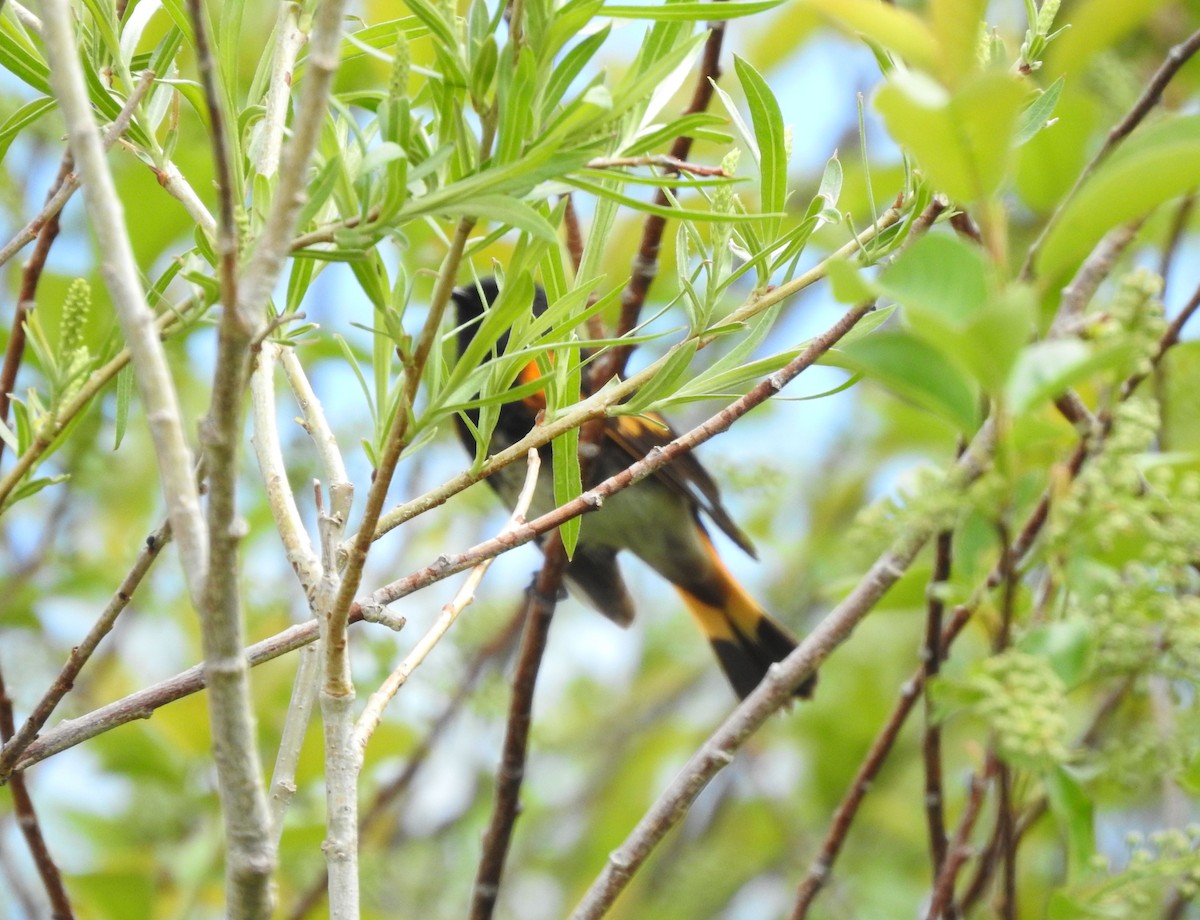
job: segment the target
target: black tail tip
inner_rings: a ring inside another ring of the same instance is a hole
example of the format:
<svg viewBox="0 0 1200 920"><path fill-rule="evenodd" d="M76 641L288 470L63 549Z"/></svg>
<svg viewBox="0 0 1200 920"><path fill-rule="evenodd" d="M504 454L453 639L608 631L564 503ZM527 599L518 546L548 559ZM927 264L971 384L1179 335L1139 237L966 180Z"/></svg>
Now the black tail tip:
<svg viewBox="0 0 1200 920"><path fill-rule="evenodd" d="M714 639L711 643L723 671L740 699L744 699L762 682L772 665L784 659L794 646L782 650L778 645L768 646L743 640ZM809 699L815 690L818 675L814 673L803 681L792 693L796 698Z"/></svg>

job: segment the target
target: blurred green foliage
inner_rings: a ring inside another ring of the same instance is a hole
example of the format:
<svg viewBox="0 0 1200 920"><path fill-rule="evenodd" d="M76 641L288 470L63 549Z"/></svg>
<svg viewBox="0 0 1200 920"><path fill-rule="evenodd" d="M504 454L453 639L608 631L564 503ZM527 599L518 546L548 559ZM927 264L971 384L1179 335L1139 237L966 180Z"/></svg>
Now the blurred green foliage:
<svg viewBox="0 0 1200 920"><path fill-rule="evenodd" d="M550 406L570 407L582 356L576 328L591 292L611 329L650 205L650 171L586 168L593 158L664 153L680 130L694 134L693 163L730 166L737 177L680 181L659 262L634 367L675 355L627 410L669 407L677 421L697 421L787 361L848 304L878 298L880 326L843 343L784 396L820 394L861 373L864 383L817 401L773 401L704 449L763 564L730 563L778 616L802 632L842 599L897 534L931 525L953 531L951 577L935 587L929 548L824 667L815 699L771 720L702 796L610 912L616 918L783 917L854 775L920 664L929 596L977 608L930 689L930 724L940 725L948 830L965 810L968 778L1003 764L1019 832L1014 917L1156 917L1191 900L1198 884L1194 800L1200 785L1196 690L1200 627L1200 347L1186 340L1153 367L1160 336L1198 281L1190 192L1198 184L1197 62L1186 63L1143 124L1071 194L1084 169L1174 45L1200 26L1194 4L1161 0L1074 0L1050 16L1047 4L796 0L730 21L719 99L706 117L683 117L710 7L683 2L613 9L598 2L525 0L519 48L497 4L367 0L347 22L333 103L321 137L296 252L272 309L306 317L278 327L308 369L363 493L457 217L479 216L458 281L501 270L514 290L538 280L556 294L541 325L516 297L499 304L471 360L459 361L449 331L426 371L412 445L390 494L397 502L425 492L470 463L449 434L455 412L482 390L484 429L530 356L554 359ZM19 720L36 702L163 514L145 421L108 369L123 348L80 202L73 200L40 283L0 468L37 453L0 504L0 659ZM525 920L565 916L647 808L734 703L675 597L637 565L628 566L642 616L627 634L572 604L558 612L535 708L533 748L498 912ZM368 749L360 806L372 821L361 855L363 917L462 917L469 902L507 704L508 644L497 641L538 558L530 549L502 558L465 617L402 691ZM80 918L221 917L223 843L203 697L192 695L27 773ZM190 427L208 410L215 293L212 244L166 181L180 175L210 212L217 204L205 114L184 5L140 0L119 21L108 3L79 4L80 45L98 115L109 120L152 59L161 78L110 159L140 268L168 325L167 353ZM932 883L925 817L923 707L917 707L871 787L811 918L894 917L922 913ZM36 32L11 2L0 9L0 227L6 240L37 211L64 149ZM58 712L73 718L199 661L199 632L169 548ZM271 5L211 4L228 115L234 119L241 230L254 239L277 181L254 161L275 39ZM309 615L272 525L256 469L247 462L243 500L247 631L257 641ZM416 519L375 545L365 583L377 586L494 531L500 514L481 486ZM304 742L277 875L282 917L320 880L324 826L323 752L317 725ZM355 681L365 697L413 644L451 593L437 586L395 605L410 623L399 636L355 626ZM803 59L822 46L849 63L838 75L841 136L820 138L819 167L798 166L793 146L812 143ZM1136 238L1058 339L1044 340L1068 283L1108 231L1144 217ZM974 830L959 893L985 872L967 916L1000 916L997 861L985 854L1002 823L991 795ZM261 751L274 757L295 664L287 656L252 672ZM311 482L323 472L283 398L279 422L292 485L311 524ZM816 266L825 285L739 324L724 318L750 297ZM1045 492L1051 499L1048 523L1007 584L982 586ZM966 490L946 470L987 416L998 428L994 463ZM1081 433L1052 404L1069 386L1097 419L1079 477L1067 468ZM11 796L0 791L0 856L34 888L13 827ZM858 253L821 262L896 202L900 221ZM586 243L577 274L564 241L562 196L571 191ZM8 337L24 255L5 264L0 324ZM908 245L914 219L938 194L946 209L929 233ZM414 782L384 806L373 803L416 757ZM445 711L453 713L426 756L420 748ZM0 911L22 917L18 899L0 890ZM718 336L694 357L685 336ZM75 417L60 410L90 384Z"/></svg>

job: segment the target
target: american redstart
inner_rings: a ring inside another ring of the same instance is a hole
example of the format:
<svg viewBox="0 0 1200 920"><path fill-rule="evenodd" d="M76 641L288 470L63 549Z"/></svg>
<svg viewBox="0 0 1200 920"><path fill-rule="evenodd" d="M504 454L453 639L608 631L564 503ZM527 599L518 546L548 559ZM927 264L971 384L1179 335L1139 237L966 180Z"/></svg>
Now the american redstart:
<svg viewBox="0 0 1200 920"><path fill-rule="evenodd" d="M721 666L737 694L744 698L758 685L772 663L782 660L796 647L796 640L745 591L721 560L700 518L701 512L752 557L753 546L722 505L714 479L689 452L642 481L607 498L601 507L583 517L578 544L565 572L566 582L596 609L622 626L630 624L635 608L618 566L617 553L626 548L674 585L715 652ZM589 465L587 486L605 480L677 435L657 413L608 417L599 448ZM543 390L503 404L489 446L489 453L500 452L530 433L546 403ZM488 278L455 290L460 354L465 352L478 330L480 317L500 294L496 280ZM515 503L524 479L524 467L515 463L491 475L487 480L507 503ZM551 477L542 476L530 509L530 516L544 514L555 507ZM519 373L517 383L532 383L542 375L535 360ZM461 417L458 426L461 440L473 455L476 440ZM534 317L547 309L546 294L537 286L531 306ZM815 677L797 689L798 696L810 696ZM543 464L551 464L551 446L541 448ZM478 424L478 409L465 410L472 424ZM496 351L502 354L508 340L506 335L497 342Z"/></svg>

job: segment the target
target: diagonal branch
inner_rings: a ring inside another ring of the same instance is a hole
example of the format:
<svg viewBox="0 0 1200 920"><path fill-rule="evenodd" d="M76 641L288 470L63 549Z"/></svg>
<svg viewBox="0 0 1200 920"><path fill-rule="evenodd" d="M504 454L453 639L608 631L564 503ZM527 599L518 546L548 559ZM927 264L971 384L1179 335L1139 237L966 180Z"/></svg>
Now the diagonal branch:
<svg viewBox="0 0 1200 920"><path fill-rule="evenodd" d="M737 419L775 393L789 380L835 345L870 309L864 305L849 312L813 341L794 362L706 421L563 506L509 532L490 539L462 553L441 556L434 563L359 598L349 613L349 623L362 619L362 610L387 604L499 554L529 542L561 525L567 520L593 510L605 498L650 475L683 454L729 428ZM139 718L148 718L155 709L204 688L203 671L198 665L160 683L137 692L79 718L62 723L30 746L16 768L25 769L44 759L120 725ZM246 655L251 666L273 659L317 640L317 620L294 626L247 648Z"/></svg>

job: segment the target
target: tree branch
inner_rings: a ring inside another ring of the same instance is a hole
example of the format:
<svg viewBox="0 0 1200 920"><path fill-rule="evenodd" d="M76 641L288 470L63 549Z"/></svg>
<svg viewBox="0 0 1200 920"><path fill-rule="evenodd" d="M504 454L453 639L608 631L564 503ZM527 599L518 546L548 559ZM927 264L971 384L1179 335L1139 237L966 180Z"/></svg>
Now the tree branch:
<svg viewBox="0 0 1200 920"><path fill-rule="evenodd" d="M83 177L86 206L102 256L101 268L128 346L157 457L160 481L192 604L200 608L203 575L207 570L208 547L193 474L194 461L184 433L182 417L170 372L141 283L126 228L124 211L105 161L103 145L93 116L78 55L70 7L66 0L44 0L44 34L52 84L67 126L73 155Z"/></svg>
<svg viewBox="0 0 1200 920"><path fill-rule="evenodd" d="M219 202L217 250L222 310L219 326L210 409L201 429L208 476L207 520L209 544L209 567L204 582L200 620L213 748L225 831L226 869L226 910L233 919L267 917L273 908L270 881L277 859L257 745L246 658L239 578L239 549L245 526L238 518L236 499L238 466L251 341L258 326L247 325L238 314L238 248L231 155L216 68L209 45L206 16L200 0L188 0L198 65L207 103Z"/></svg>

